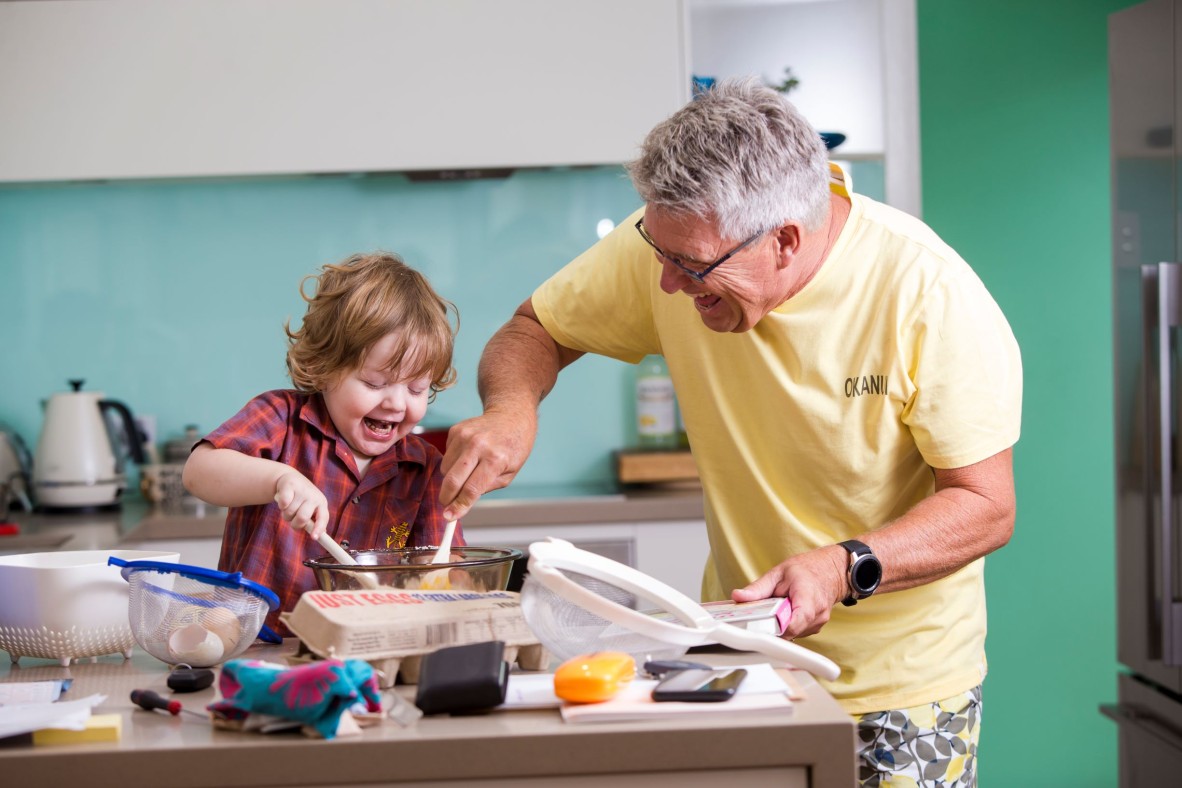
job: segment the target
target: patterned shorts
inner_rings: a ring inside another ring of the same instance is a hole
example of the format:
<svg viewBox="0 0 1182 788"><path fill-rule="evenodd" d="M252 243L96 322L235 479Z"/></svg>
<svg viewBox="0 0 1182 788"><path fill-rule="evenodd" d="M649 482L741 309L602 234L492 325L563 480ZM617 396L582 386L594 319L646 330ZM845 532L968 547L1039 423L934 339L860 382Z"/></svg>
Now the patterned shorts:
<svg viewBox="0 0 1182 788"><path fill-rule="evenodd" d="M883 786L906 786L918 788L974 788L977 784L977 752L980 729L981 705L981 686L941 701L908 708L857 715L858 783L868 788Z"/></svg>

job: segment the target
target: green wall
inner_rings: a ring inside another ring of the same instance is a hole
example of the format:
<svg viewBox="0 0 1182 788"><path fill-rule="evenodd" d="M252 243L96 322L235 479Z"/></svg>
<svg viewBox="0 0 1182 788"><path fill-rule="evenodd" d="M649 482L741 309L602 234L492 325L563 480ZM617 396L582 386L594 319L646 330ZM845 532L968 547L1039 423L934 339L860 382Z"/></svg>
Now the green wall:
<svg viewBox="0 0 1182 788"><path fill-rule="evenodd" d="M1013 541L987 561L990 673L985 685L981 766L983 786L1108 786L1116 784L1116 727L1097 712L1098 704L1115 700L1115 636L1107 42L1107 14L1134 3L1115 0L918 0L924 219L974 266L1007 314L1022 349L1025 378L1022 437L1014 452L1019 514Z"/></svg>
<svg viewBox="0 0 1182 788"><path fill-rule="evenodd" d="M0 420L15 427L34 450L41 423L40 400L66 388L67 378L84 377L87 387L128 403L134 413L156 416L160 441L180 434L189 422L207 432L235 413L253 394L286 386L284 321L299 322L306 307L297 290L302 277L355 252L383 249L400 253L459 308L461 327L455 356L460 381L429 408L424 424L448 424L479 412L474 373L484 343L547 274L595 241L598 221L625 217L641 203L620 167L520 171L505 179L414 182L401 175L329 176L14 185L0 188L0 279L5 315L0 353ZM609 450L630 441L625 364L595 358L573 370L567 383L542 407L543 433L521 479L535 484L606 483L610 478ZM602 393L591 402L579 398L588 386Z"/></svg>

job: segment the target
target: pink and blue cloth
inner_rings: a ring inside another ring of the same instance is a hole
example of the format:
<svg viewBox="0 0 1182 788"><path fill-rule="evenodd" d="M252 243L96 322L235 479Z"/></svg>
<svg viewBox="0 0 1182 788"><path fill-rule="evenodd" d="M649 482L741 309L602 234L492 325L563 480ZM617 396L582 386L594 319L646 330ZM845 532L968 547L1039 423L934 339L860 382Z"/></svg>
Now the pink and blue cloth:
<svg viewBox="0 0 1182 788"><path fill-rule="evenodd" d="M382 708L377 676L372 666L361 660L323 660L296 667L287 667L257 660L237 659L226 662L222 667L219 684L222 699L206 707L219 719L232 723L245 723L252 714L268 715L302 723L313 728L326 739L332 739L336 735L341 716L345 711L358 704L364 705L366 711L379 712Z"/></svg>

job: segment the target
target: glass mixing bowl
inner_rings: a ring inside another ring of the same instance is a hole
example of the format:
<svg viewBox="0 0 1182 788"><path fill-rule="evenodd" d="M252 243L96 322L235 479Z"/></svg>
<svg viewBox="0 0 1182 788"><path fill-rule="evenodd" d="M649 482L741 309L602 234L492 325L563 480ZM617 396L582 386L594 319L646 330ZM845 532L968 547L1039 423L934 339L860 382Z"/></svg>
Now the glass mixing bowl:
<svg viewBox="0 0 1182 788"><path fill-rule="evenodd" d="M409 590L438 590L497 591L506 589L514 562L524 555L519 549L464 546L452 546L451 551L452 560L447 563L431 564L436 548L430 547L394 549L347 550L360 566L356 567L341 564L328 554L304 561L304 565L312 569L321 590L370 590L357 577L362 574L372 577L380 587Z"/></svg>

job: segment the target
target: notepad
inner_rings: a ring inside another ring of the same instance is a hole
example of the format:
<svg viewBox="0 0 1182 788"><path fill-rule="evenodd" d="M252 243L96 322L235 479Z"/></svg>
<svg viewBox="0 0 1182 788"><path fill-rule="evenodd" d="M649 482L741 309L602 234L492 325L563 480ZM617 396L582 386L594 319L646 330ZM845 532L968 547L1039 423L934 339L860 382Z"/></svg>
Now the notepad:
<svg viewBox="0 0 1182 788"><path fill-rule="evenodd" d="M787 692L739 694L724 702L657 702L652 699L651 692L657 681L639 680L623 690L612 700L601 703L577 704L564 704L561 710L563 720L568 723L625 722L629 721L683 719L728 716L747 716L755 714L790 714L794 704Z"/></svg>
<svg viewBox="0 0 1182 788"><path fill-rule="evenodd" d="M611 700L600 703L578 704L564 704L553 692L553 673L511 674L505 702L499 709L521 709L560 708L564 720L571 723L623 721L645 719L665 719L687 715L753 713L785 713L791 710L794 698L802 697L800 689L769 664L758 663L747 665L726 667L743 667L749 674L734 698L720 703L703 703L653 702L649 696L657 681L638 678Z"/></svg>
<svg viewBox="0 0 1182 788"><path fill-rule="evenodd" d="M121 734L121 714L100 714L90 716L81 730L46 728L33 732L33 745L53 745L119 741Z"/></svg>

